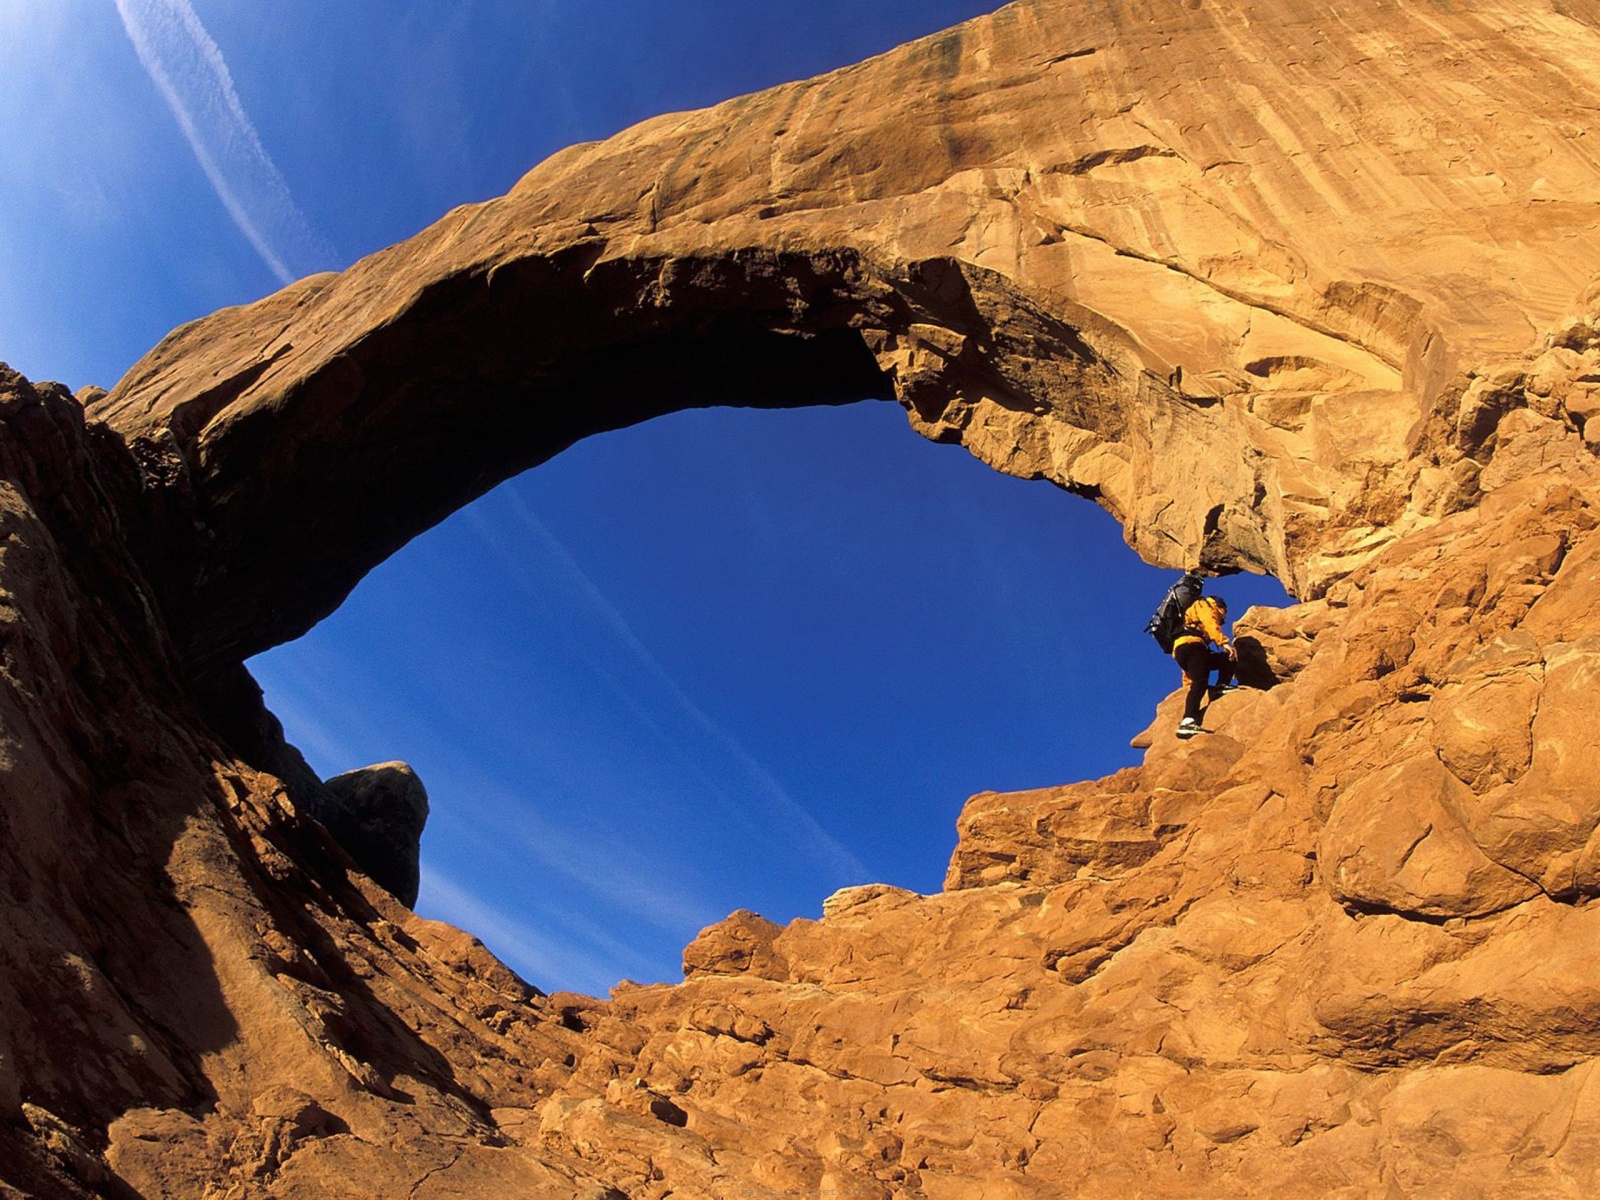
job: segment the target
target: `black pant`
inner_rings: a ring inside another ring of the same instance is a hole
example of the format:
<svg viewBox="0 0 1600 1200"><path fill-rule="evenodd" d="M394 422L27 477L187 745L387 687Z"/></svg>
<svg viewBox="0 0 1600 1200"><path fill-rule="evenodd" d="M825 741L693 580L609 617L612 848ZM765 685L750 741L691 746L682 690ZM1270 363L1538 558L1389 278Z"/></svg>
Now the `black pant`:
<svg viewBox="0 0 1600 1200"><path fill-rule="evenodd" d="M1174 657L1189 682L1184 715L1198 721L1201 711L1201 702L1207 692L1211 671L1219 673L1215 687L1222 687L1231 682L1235 668L1234 660L1224 652L1212 649L1205 643L1191 641L1174 650Z"/></svg>

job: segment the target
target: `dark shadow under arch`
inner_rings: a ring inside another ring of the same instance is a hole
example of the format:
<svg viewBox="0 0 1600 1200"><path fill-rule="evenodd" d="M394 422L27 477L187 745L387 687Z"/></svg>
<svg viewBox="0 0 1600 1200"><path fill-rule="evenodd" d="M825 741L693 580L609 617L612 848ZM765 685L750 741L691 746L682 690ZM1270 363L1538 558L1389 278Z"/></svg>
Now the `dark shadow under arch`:
<svg viewBox="0 0 1600 1200"><path fill-rule="evenodd" d="M163 539L145 553L169 623L196 678L203 679L301 633L334 609L362 575L405 542L495 485L587 436L690 406L790 407L896 396L941 440L960 440L959 423L979 400L1016 413L1040 413L1047 402L1108 441L1124 435L1122 409L1091 400L1121 386L1136 386L1067 319L1022 296L993 273L949 259L885 266L852 251L738 251L700 258L601 258L601 243L580 243L548 256L525 258L425 284L364 330L345 331L350 299L328 298L343 288L376 305L358 286L359 267L342 277L307 280L251 309L226 312L176 333L93 411L129 437L142 477L142 499ZM163 360L182 360L189 343L260 345L254 357L233 347L228 376L175 385L163 376ZM298 315L288 328L270 320L274 305Z"/></svg>

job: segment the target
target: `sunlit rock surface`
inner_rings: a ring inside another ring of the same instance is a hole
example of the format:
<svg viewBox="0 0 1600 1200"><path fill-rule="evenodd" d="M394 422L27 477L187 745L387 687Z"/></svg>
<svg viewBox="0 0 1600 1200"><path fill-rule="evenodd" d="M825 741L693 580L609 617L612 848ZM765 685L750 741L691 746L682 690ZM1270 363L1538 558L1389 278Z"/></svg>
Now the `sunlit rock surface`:
<svg viewBox="0 0 1600 1200"><path fill-rule="evenodd" d="M0 1195L157 1197L839 1195L886 1197L1581 1195L1600 1177L1600 797L1592 768L1599 662L1600 173L1589 128L1600 101L1600 12L1567 4L1210 5L1172 0L1129 6L1036 0L826 77L647 124L537 167L505 198L451 214L407 244L176 331L106 396L0 377ZM610 999L538 995L465 933L412 916L311 818L325 798L237 667L330 612L368 568L452 508L583 436L696 402L794 404L893 395L919 432L1096 499L1151 562L1273 569L1306 603L1243 615L1258 685L1218 699L1192 743L1174 740L1176 695L1139 738L1145 763L1104 780L970 801L942 895L855 887L788 928L738 912L687 947L682 986L620 987Z"/></svg>

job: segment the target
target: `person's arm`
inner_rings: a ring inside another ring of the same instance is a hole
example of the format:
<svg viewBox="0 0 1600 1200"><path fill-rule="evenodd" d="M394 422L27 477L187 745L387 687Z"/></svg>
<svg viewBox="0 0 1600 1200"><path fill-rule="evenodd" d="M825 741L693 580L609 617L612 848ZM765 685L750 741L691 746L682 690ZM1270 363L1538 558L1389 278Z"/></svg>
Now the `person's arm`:
<svg viewBox="0 0 1600 1200"><path fill-rule="evenodd" d="M1213 643L1220 645L1231 658L1236 658L1236 651L1224 628L1223 617L1215 602L1204 606L1200 614L1202 628Z"/></svg>

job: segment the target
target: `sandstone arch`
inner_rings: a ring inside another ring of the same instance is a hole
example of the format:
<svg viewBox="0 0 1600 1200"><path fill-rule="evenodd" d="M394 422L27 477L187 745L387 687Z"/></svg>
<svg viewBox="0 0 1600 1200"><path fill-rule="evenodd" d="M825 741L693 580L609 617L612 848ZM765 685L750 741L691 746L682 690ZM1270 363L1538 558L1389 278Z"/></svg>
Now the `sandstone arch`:
<svg viewBox="0 0 1600 1200"><path fill-rule="evenodd" d="M255 306L223 312L175 332L90 411L139 450L147 482L197 522L197 537L159 571L192 658L213 667L304 630L383 554L490 483L583 435L700 399L776 403L893 388L925 435L962 442L998 469L1053 479L1108 506L1146 559L1272 571L1297 594L1314 595L1377 543L1470 499L1473 481L1447 437L1468 370L1518 350L1578 296L1598 251L1584 217L1593 166L1577 143L1558 136L1540 162L1503 123L1451 117L1479 149L1480 169L1527 194L1509 206L1463 181L1449 148L1420 137L1416 110L1463 86L1554 126L1577 109L1559 65L1593 41L1594 29L1567 15L1511 26L1488 14L1407 26L1410 52L1429 61L1424 84L1399 85L1392 62L1368 52L1395 28L1377 12L1329 22L1269 3L1247 25L1175 4L1159 20L1134 9L1023 3L848 71L639 126L602 145L572 148L533 171L507 197L454 212L426 232L335 277L313 277ZM1454 46L1510 46L1509 70L1485 78ZM1176 35L1193 50L1175 61L1160 48ZM363 504L359 487L369 477L384 499Z"/></svg>

